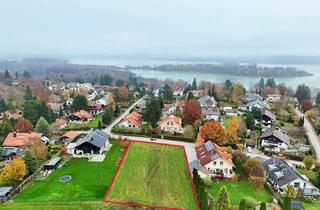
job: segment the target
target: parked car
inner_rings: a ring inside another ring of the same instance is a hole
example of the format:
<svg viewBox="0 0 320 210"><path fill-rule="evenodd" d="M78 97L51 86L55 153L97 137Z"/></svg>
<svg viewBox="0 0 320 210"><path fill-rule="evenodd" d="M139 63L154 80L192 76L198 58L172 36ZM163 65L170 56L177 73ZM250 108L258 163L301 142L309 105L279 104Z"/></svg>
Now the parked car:
<svg viewBox="0 0 320 210"><path fill-rule="evenodd" d="M156 141L158 139L154 138L150 138L151 141Z"/></svg>
<svg viewBox="0 0 320 210"><path fill-rule="evenodd" d="M252 148L251 147L247 147L247 151L248 153L252 153Z"/></svg>

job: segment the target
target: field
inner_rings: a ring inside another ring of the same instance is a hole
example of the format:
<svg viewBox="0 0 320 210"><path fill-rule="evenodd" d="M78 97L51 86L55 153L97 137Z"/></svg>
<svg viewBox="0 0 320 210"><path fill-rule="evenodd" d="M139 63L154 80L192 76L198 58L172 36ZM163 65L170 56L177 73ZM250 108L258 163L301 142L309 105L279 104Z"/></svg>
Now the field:
<svg viewBox="0 0 320 210"><path fill-rule="evenodd" d="M194 196L189 174L185 159L183 147L166 146L157 144L137 143L131 143L130 147L123 163L120 168L113 185L108 191L106 197L106 201L113 201L118 202L140 204L144 206L159 206L177 208L196 209L196 202Z"/></svg>
<svg viewBox="0 0 320 210"><path fill-rule="evenodd" d="M208 191L216 198L219 192L220 188L224 185L227 187L230 199L231 204L234 205L239 205L239 204L243 198L248 197L254 198L257 202L267 202L265 203L271 202L273 198L271 194L265 189L254 190L254 187L250 185L247 181L241 181L239 182L226 182L214 183L209 187Z"/></svg>
<svg viewBox="0 0 320 210"><path fill-rule="evenodd" d="M92 201L102 201L104 197L106 190L109 186L117 168L117 162L120 158L122 153L121 152L119 142L115 141L111 141L113 145L107 154L103 163L96 163L90 162L86 159L72 159L69 161L67 166L56 170L44 181L35 181L22 192L14 199L14 202L47 202ZM65 183L60 183L59 178L64 175L72 175L72 181Z"/></svg>

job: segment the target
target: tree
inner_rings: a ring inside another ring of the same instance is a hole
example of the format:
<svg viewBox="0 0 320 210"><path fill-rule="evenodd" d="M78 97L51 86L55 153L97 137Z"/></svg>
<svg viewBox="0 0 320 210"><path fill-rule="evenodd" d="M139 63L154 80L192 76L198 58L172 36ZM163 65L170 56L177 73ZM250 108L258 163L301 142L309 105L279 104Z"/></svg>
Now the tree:
<svg viewBox="0 0 320 210"><path fill-rule="evenodd" d="M266 84L266 86L268 86L272 88L275 88L276 86L275 80L273 78L269 79L271 78L267 79Z"/></svg>
<svg viewBox="0 0 320 210"><path fill-rule="evenodd" d="M263 201L260 205L260 210L267 210L266 203L264 202Z"/></svg>
<svg viewBox="0 0 320 210"><path fill-rule="evenodd" d="M264 96L264 87L265 85L264 80L265 79L261 78L259 84L259 92L260 96Z"/></svg>
<svg viewBox="0 0 320 210"><path fill-rule="evenodd" d="M189 85L184 89L183 94L186 95L189 91L193 90L192 89L191 85Z"/></svg>
<svg viewBox="0 0 320 210"><path fill-rule="evenodd" d="M239 210L246 210L246 204L245 199L242 199L239 205Z"/></svg>
<svg viewBox="0 0 320 210"><path fill-rule="evenodd" d="M38 166L38 162L36 157L29 151L26 151L24 158L24 162L25 162L28 173L31 174L35 172Z"/></svg>
<svg viewBox="0 0 320 210"><path fill-rule="evenodd" d="M114 118L114 111L112 107L111 106L107 106L107 107L105 111L102 116L102 123L105 124L109 125L111 123L113 118Z"/></svg>
<svg viewBox="0 0 320 210"><path fill-rule="evenodd" d="M30 132L33 128L33 127L32 123L28 120L24 118L20 118L14 127L14 130L22 133L26 133Z"/></svg>
<svg viewBox="0 0 320 210"><path fill-rule="evenodd" d="M247 128L246 124L242 118L241 118L239 123L238 136L243 138L247 132Z"/></svg>
<svg viewBox="0 0 320 210"><path fill-rule="evenodd" d="M229 101L231 95L232 89L232 84L230 80L228 78L225 82L223 90L224 95L226 96Z"/></svg>
<svg viewBox="0 0 320 210"><path fill-rule="evenodd" d="M299 102L301 102L305 100L310 100L311 98L311 92L309 87L304 84L300 85L297 87L296 96Z"/></svg>
<svg viewBox="0 0 320 210"><path fill-rule="evenodd" d="M291 199L295 199L296 197L296 192L294 186L289 184L285 189L286 196Z"/></svg>
<svg viewBox="0 0 320 210"><path fill-rule="evenodd" d="M249 129L253 129L255 125L255 121L254 117L252 113L248 113L245 118L245 121L246 125Z"/></svg>
<svg viewBox="0 0 320 210"><path fill-rule="evenodd" d="M100 119L98 122L98 129L102 129L102 123Z"/></svg>
<svg viewBox="0 0 320 210"><path fill-rule="evenodd" d="M25 94L24 99L27 100L33 100L34 98L31 90L29 86L28 85L25 91Z"/></svg>
<svg viewBox="0 0 320 210"><path fill-rule="evenodd" d="M316 161L313 157L309 155L310 156L306 156L303 158L303 162L307 170L310 170L313 165L314 165Z"/></svg>
<svg viewBox="0 0 320 210"><path fill-rule="evenodd" d="M211 141L219 145L222 145L225 141L226 134L224 129L219 122L214 121L210 120L211 121L206 121L202 127L201 126L200 134L203 139L205 139L205 141Z"/></svg>
<svg viewBox="0 0 320 210"><path fill-rule="evenodd" d="M156 127L157 123L160 119L162 112L160 105L159 100L154 97L153 96L150 100L150 101L147 102L143 117L145 121L150 123L153 128Z"/></svg>
<svg viewBox="0 0 320 210"><path fill-rule="evenodd" d="M20 157L16 157L8 164L6 164L2 171L0 175L0 181L4 183L11 184L16 184L22 181L27 172L25 163L24 162Z"/></svg>
<svg viewBox="0 0 320 210"><path fill-rule="evenodd" d="M192 90L197 90L197 83L196 78L194 78L192 84Z"/></svg>
<svg viewBox="0 0 320 210"><path fill-rule="evenodd" d="M6 68L5 73L5 79L11 79L12 78L8 70Z"/></svg>
<svg viewBox="0 0 320 210"><path fill-rule="evenodd" d="M34 126L38 120L40 117L44 117L48 122L52 122L51 118L50 120L49 110L44 101L38 100L26 100L24 106L24 113L23 111L24 118L28 119Z"/></svg>
<svg viewBox="0 0 320 210"><path fill-rule="evenodd" d="M302 110L305 112L306 112L312 109L313 105L311 100L304 100L300 102L301 106L302 106Z"/></svg>
<svg viewBox="0 0 320 210"><path fill-rule="evenodd" d="M190 91L189 93L188 91L187 100L193 100L194 98L194 96L192 92Z"/></svg>
<svg viewBox="0 0 320 210"><path fill-rule="evenodd" d="M47 160L48 154L47 146L40 140L42 139L34 138L30 140L30 141L27 145L27 151L28 151L37 158L37 160L42 162L43 161Z"/></svg>
<svg viewBox="0 0 320 210"><path fill-rule="evenodd" d="M260 121L262 120L262 113L260 109L256 107L253 107L252 110L252 114L254 118Z"/></svg>
<svg viewBox="0 0 320 210"><path fill-rule="evenodd" d="M289 197L285 197L283 200L283 208L281 209L286 210L291 210L291 199Z"/></svg>
<svg viewBox="0 0 320 210"><path fill-rule="evenodd" d="M118 104L115 106L114 112L114 116L119 116L121 111L121 110Z"/></svg>
<svg viewBox="0 0 320 210"><path fill-rule="evenodd" d="M237 84L233 85L233 86L231 94L232 101L237 105L241 104L240 103L240 100L243 95L244 95L245 91L244 87L240 84Z"/></svg>
<svg viewBox="0 0 320 210"><path fill-rule="evenodd" d="M8 110L8 108L3 98L1 98L0 101L0 113L4 112Z"/></svg>
<svg viewBox="0 0 320 210"><path fill-rule="evenodd" d="M318 92L316 96L316 103L319 104L320 104L320 92Z"/></svg>
<svg viewBox="0 0 320 210"><path fill-rule="evenodd" d="M72 106L71 107L74 111L85 110L89 110L89 107L88 102L86 97L81 95L76 95L73 100Z"/></svg>
<svg viewBox="0 0 320 210"><path fill-rule="evenodd" d="M47 135L48 133L48 127L49 125L46 119L42 117L41 116L37 122L35 129L38 132L44 134L42 135Z"/></svg>
<svg viewBox="0 0 320 210"><path fill-rule="evenodd" d="M219 192L215 206L215 210L226 210L230 208L230 200L227 190L226 186L222 186L222 187Z"/></svg>
<svg viewBox="0 0 320 210"><path fill-rule="evenodd" d="M121 100L128 100L129 95L129 91L125 86L121 86L119 89L119 93L120 93Z"/></svg>
<svg viewBox="0 0 320 210"><path fill-rule="evenodd" d="M237 143L239 139L238 137L238 133L240 122L239 118L237 116L233 116L228 125L226 132L226 136L227 140L228 140L234 143Z"/></svg>
<svg viewBox="0 0 320 210"><path fill-rule="evenodd" d="M124 86L124 80L123 79L119 79L115 82L116 86L121 87L119 86Z"/></svg>
<svg viewBox="0 0 320 210"><path fill-rule="evenodd" d="M25 71L23 73L23 78L28 79L32 78L31 74L29 73L31 72Z"/></svg>
<svg viewBox="0 0 320 210"><path fill-rule="evenodd" d="M239 156L235 156L235 158L233 158L233 162L235 166L235 172L240 178L243 174L243 166L241 158Z"/></svg>
<svg viewBox="0 0 320 210"><path fill-rule="evenodd" d="M112 85L113 78L109 75L107 74L100 76L99 81L100 85Z"/></svg>
<svg viewBox="0 0 320 210"><path fill-rule="evenodd" d="M263 187L265 183L265 178L263 177L254 176L250 176L248 180L250 184L254 186L254 189L261 188L259 189L263 188Z"/></svg>
<svg viewBox="0 0 320 210"><path fill-rule="evenodd" d="M0 124L0 136L6 137L12 130L12 127L8 118L6 117L5 117Z"/></svg>
<svg viewBox="0 0 320 210"><path fill-rule="evenodd" d="M188 100L185 104L183 111L183 117L186 122L190 124L193 124L196 120L200 119L201 115L201 111L200 106L198 102L199 101L193 100Z"/></svg>
<svg viewBox="0 0 320 210"><path fill-rule="evenodd" d="M244 173L248 179L249 178L252 176L257 177L265 177L265 173L261 160L257 158L248 158L243 167L244 171Z"/></svg>
<svg viewBox="0 0 320 210"><path fill-rule="evenodd" d="M171 88L168 84L165 84L164 88L163 89L163 99L165 102L169 102L169 103L173 101L174 97L173 96L173 92Z"/></svg>

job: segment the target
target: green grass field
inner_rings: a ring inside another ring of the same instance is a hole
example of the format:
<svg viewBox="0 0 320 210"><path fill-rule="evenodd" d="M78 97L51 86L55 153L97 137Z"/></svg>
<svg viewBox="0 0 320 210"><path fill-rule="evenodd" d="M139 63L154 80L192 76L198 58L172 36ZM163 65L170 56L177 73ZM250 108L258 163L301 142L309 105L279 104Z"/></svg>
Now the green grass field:
<svg viewBox="0 0 320 210"><path fill-rule="evenodd" d="M14 202L56 202L79 201L102 201L117 168L117 162L121 156L121 152L119 142L115 141L111 141L113 145L107 154L103 163L96 163L90 162L86 159L72 159L68 162L68 166L55 170L45 181L35 181L22 192L14 199ZM72 181L65 183L60 183L59 178L64 175L72 175Z"/></svg>
<svg viewBox="0 0 320 210"><path fill-rule="evenodd" d="M272 201L273 197L265 188L257 190L254 190L254 187L250 185L247 181L242 181L238 182L227 182L213 183L208 189L208 190L216 199L221 187L224 185L227 187L230 199L231 204L234 205L239 205L242 199L246 197L250 197L254 198L257 202L264 202L268 203Z"/></svg>
<svg viewBox="0 0 320 210"><path fill-rule="evenodd" d="M152 144L136 143L132 143L126 158L121 167L114 185L107 199L108 200L126 202L132 202L152 206L161 206L181 208L192 209L192 210L196 209L196 205L184 155L182 148Z"/></svg>

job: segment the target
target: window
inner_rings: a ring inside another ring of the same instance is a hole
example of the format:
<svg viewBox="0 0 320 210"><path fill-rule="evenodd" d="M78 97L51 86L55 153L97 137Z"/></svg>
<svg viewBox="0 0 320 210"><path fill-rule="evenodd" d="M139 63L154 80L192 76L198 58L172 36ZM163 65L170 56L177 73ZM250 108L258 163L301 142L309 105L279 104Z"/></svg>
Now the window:
<svg viewBox="0 0 320 210"><path fill-rule="evenodd" d="M223 161L220 161L220 166L222 166L223 165Z"/></svg>
<svg viewBox="0 0 320 210"><path fill-rule="evenodd" d="M300 183L299 182L295 182L294 184L294 188L299 188L300 187Z"/></svg>
<svg viewBox="0 0 320 210"><path fill-rule="evenodd" d="M216 161L215 162L214 160L213 165L216 166Z"/></svg>
<svg viewBox="0 0 320 210"><path fill-rule="evenodd" d="M233 173L232 169L229 169L229 173L232 174Z"/></svg>

